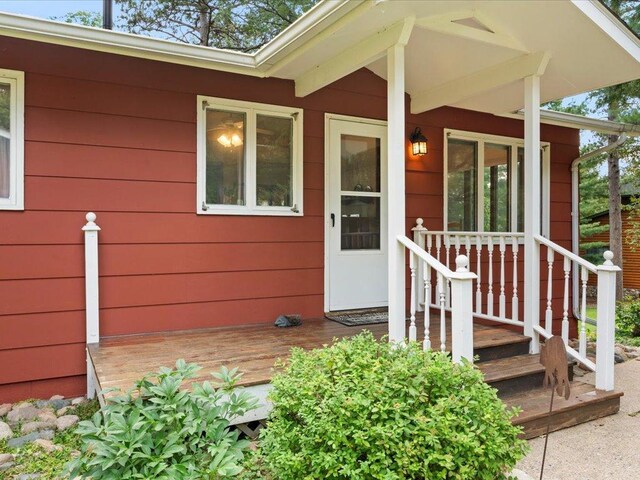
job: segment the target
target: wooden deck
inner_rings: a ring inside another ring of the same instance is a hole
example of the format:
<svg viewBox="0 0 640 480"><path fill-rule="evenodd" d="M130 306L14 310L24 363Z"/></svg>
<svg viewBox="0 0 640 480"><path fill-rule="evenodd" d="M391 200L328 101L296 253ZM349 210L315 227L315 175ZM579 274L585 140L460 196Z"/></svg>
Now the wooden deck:
<svg viewBox="0 0 640 480"><path fill-rule="evenodd" d="M196 381L211 379L210 373L224 366L231 368L238 367L243 374L240 385L247 386L270 383L273 365L277 358L287 358L291 347L316 348L329 343L335 338L349 337L368 329L378 337L385 335L388 327L386 323L356 327L348 327L327 319L306 319L300 327L278 328L270 324L265 325L241 326L192 331L186 331L106 338L88 348L100 389L117 388L124 390L131 388L136 380L148 373L156 371L162 366L171 367L178 358L197 363L203 367ZM481 350L504 345L529 343L527 338L505 329L480 325L474 325L474 349ZM438 348L440 331L439 320L431 319L430 336L434 348ZM423 327L419 326L418 338L422 338Z"/></svg>

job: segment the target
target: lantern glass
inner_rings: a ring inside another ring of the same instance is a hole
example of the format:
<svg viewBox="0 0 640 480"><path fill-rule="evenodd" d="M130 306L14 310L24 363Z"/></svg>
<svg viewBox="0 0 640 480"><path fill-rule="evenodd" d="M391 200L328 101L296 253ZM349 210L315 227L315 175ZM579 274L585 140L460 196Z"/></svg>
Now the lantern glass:
<svg viewBox="0 0 640 480"><path fill-rule="evenodd" d="M419 127L416 127L410 138L412 145L412 151L413 155L418 156L426 155L428 150L427 145L427 139L422 133Z"/></svg>

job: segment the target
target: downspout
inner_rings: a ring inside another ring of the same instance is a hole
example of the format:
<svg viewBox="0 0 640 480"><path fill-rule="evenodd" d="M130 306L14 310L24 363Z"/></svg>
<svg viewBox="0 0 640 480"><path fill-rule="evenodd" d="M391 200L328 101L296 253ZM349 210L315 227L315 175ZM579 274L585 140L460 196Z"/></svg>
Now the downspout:
<svg viewBox="0 0 640 480"><path fill-rule="evenodd" d="M571 166L571 170L572 178L571 182L572 190L572 249L573 253L579 256L580 233L579 228L580 224L579 217L579 165L583 162L614 149L624 144L629 139L624 132L619 135L618 139L614 142L587 153L573 160ZM574 264L573 269L572 282L573 314L575 318L582 320L580 312L579 303L574 300L579 298L579 273L578 266ZM593 321L588 323L594 323Z"/></svg>

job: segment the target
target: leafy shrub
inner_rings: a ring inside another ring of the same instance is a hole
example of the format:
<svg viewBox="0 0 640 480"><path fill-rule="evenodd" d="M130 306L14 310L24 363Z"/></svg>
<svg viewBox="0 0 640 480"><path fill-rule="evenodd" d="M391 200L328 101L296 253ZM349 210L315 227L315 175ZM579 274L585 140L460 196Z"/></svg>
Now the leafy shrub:
<svg viewBox="0 0 640 480"><path fill-rule="evenodd" d="M250 442L238 438L238 432L230 430L228 418L243 414L255 407L257 401L246 392L233 389L239 377L235 370L229 371L224 368L213 374L222 384L217 390L208 382L194 383L190 392L180 387L186 380L194 378L200 367L178 360L175 369L162 368L157 374L147 376L138 382L133 390L114 399L89 421L80 422L77 432L82 436L81 455L68 466L71 477L79 476L96 480L137 479L194 479L227 477L237 475L242 469L243 455Z"/></svg>
<svg viewBox="0 0 640 480"><path fill-rule="evenodd" d="M415 343L405 348L397 348L384 341L379 342L368 332L350 339L337 341L331 346L311 351L293 349L290 360L274 378L271 396L274 408L266 428L261 432L261 455L267 477L280 480L325 479L460 479L492 480L506 478L506 474L524 454L527 444L518 438L519 428L512 426L510 419L515 412L506 408L496 395L496 391L483 382L482 374L470 364L455 365L445 353L425 352Z"/></svg>
<svg viewBox="0 0 640 480"><path fill-rule="evenodd" d="M640 300L631 300L618 303L616 310L616 325L618 336L623 338L640 337Z"/></svg>

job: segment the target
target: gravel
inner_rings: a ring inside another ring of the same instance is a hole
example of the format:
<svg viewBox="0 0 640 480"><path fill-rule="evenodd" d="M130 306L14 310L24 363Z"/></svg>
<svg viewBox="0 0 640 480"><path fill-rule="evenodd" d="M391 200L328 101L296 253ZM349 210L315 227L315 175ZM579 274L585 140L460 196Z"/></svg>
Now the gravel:
<svg viewBox="0 0 640 480"><path fill-rule="evenodd" d="M636 478L640 469L640 454L638 454L638 441L640 434L640 359L635 359L616 365L615 369L616 381L616 388L624 392L621 402L621 408L618 414L550 434L544 475L545 480L598 480ZM519 464L517 468L538 479L544 443L544 437L530 440L531 452ZM581 380L593 384L593 374L587 374Z"/></svg>

